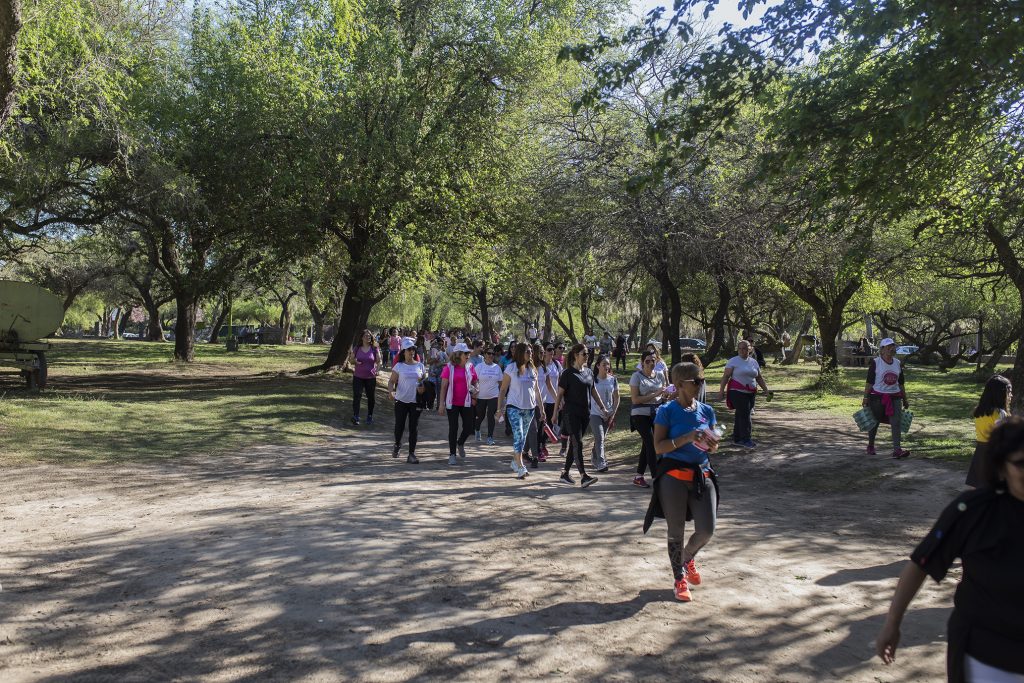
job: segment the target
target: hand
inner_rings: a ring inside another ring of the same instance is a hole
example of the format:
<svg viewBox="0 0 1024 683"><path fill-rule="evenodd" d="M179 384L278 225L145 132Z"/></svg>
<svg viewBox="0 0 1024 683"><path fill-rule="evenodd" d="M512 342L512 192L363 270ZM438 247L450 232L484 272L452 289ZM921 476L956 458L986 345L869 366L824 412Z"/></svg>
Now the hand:
<svg viewBox="0 0 1024 683"><path fill-rule="evenodd" d="M718 393L718 400L721 401L725 399L725 392L720 390Z"/></svg>
<svg viewBox="0 0 1024 683"><path fill-rule="evenodd" d="M445 413L445 411L443 403L438 407L437 414L442 417Z"/></svg>
<svg viewBox="0 0 1024 683"><path fill-rule="evenodd" d="M862 405L863 407L867 407L869 403L869 400L867 396L865 396L862 401Z"/></svg>
<svg viewBox="0 0 1024 683"><path fill-rule="evenodd" d="M877 655L887 665L895 662L895 653L901 637L899 626L898 624L891 624L888 620L877 637L875 645Z"/></svg>
<svg viewBox="0 0 1024 683"><path fill-rule="evenodd" d="M902 402L903 408L905 409L909 409L909 403L907 399L905 397Z"/></svg>

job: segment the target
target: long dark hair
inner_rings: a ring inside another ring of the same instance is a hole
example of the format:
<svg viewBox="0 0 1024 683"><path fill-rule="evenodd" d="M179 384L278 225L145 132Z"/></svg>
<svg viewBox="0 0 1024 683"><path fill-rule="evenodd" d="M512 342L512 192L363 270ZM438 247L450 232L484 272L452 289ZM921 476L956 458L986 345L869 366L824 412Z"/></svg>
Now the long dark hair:
<svg viewBox="0 0 1024 683"><path fill-rule="evenodd" d="M1024 450L1024 418L1012 416L1000 422L993 430L985 448L981 462L980 473L983 484L994 487L1000 485L1000 475L1007 462L1009 456L1018 451Z"/></svg>
<svg viewBox="0 0 1024 683"><path fill-rule="evenodd" d="M371 340L371 347L375 348L379 348L378 341L375 335L368 329L364 329L354 337L352 348L355 349L362 345L363 336L369 335Z"/></svg>
<svg viewBox="0 0 1024 683"><path fill-rule="evenodd" d="M535 369L533 359L527 360L526 356L526 352L530 347L526 342L520 342L514 345L513 360L516 365L517 371L521 371L525 367L530 370Z"/></svg>
<svg viewBox="0 0 1024 683"><path fill-rule="evenodd" d="M998 411L1007 409L1008 397L1013 388L1009 379L999 374L990 377L984 387L978 403L973 412L973 417L978 418L988 416Z"/></svg>

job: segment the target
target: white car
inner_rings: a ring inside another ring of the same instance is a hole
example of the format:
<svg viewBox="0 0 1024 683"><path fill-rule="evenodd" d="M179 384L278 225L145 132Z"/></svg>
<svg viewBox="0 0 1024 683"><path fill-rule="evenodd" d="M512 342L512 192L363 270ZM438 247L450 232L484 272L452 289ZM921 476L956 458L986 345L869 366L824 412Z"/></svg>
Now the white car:
<svg viewBox="0 0 1024 683"><path fill-rule="evenodd" d="M919 347L915 345L907 345L903 346L898 346L896 350L896 356L907 356L911 355L915 353L919 350Z"/></svg>

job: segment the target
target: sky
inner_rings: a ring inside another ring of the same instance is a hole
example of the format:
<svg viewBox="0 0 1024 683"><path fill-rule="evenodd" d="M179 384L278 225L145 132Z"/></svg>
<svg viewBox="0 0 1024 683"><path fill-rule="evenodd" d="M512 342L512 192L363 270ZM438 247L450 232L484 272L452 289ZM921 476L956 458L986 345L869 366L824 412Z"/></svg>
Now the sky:
<svg viewBox="0 0 1024 683"><path fill-rule="evenodd" d="M737 8L738 0L721 0L708 20L719 25L727 22L738 28L744 27L757 22L767 6L778 4L779 0L768 0L767 4L760 4L756 6L754 11L748 19L744 19L741 11ZM662 16L671 16L672 0L632 0L631 4L635 13L642 16L657 6L662 6L666 8L666 13Z"/></svg>

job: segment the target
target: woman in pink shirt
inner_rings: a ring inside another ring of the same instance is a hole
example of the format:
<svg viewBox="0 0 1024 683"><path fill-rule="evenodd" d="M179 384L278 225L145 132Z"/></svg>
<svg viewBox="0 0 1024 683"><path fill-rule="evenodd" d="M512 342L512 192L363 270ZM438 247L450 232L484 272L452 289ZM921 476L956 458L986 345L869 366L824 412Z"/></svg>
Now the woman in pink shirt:
<svg viewBox="0 0 1024 683"><path fill-rule="evenodd" d="M464 460L466 456L464 446L474 429L475 415L474 404L478 381L476 372L472 364L467 362L469 348L461 342L453 347L449 362L442 372L438 415L444 415L446 410L448 415L450 455L448 465L457 465L456 455ZM462 432L458 435L458 427L460 417L462 421Z"/></svg>

